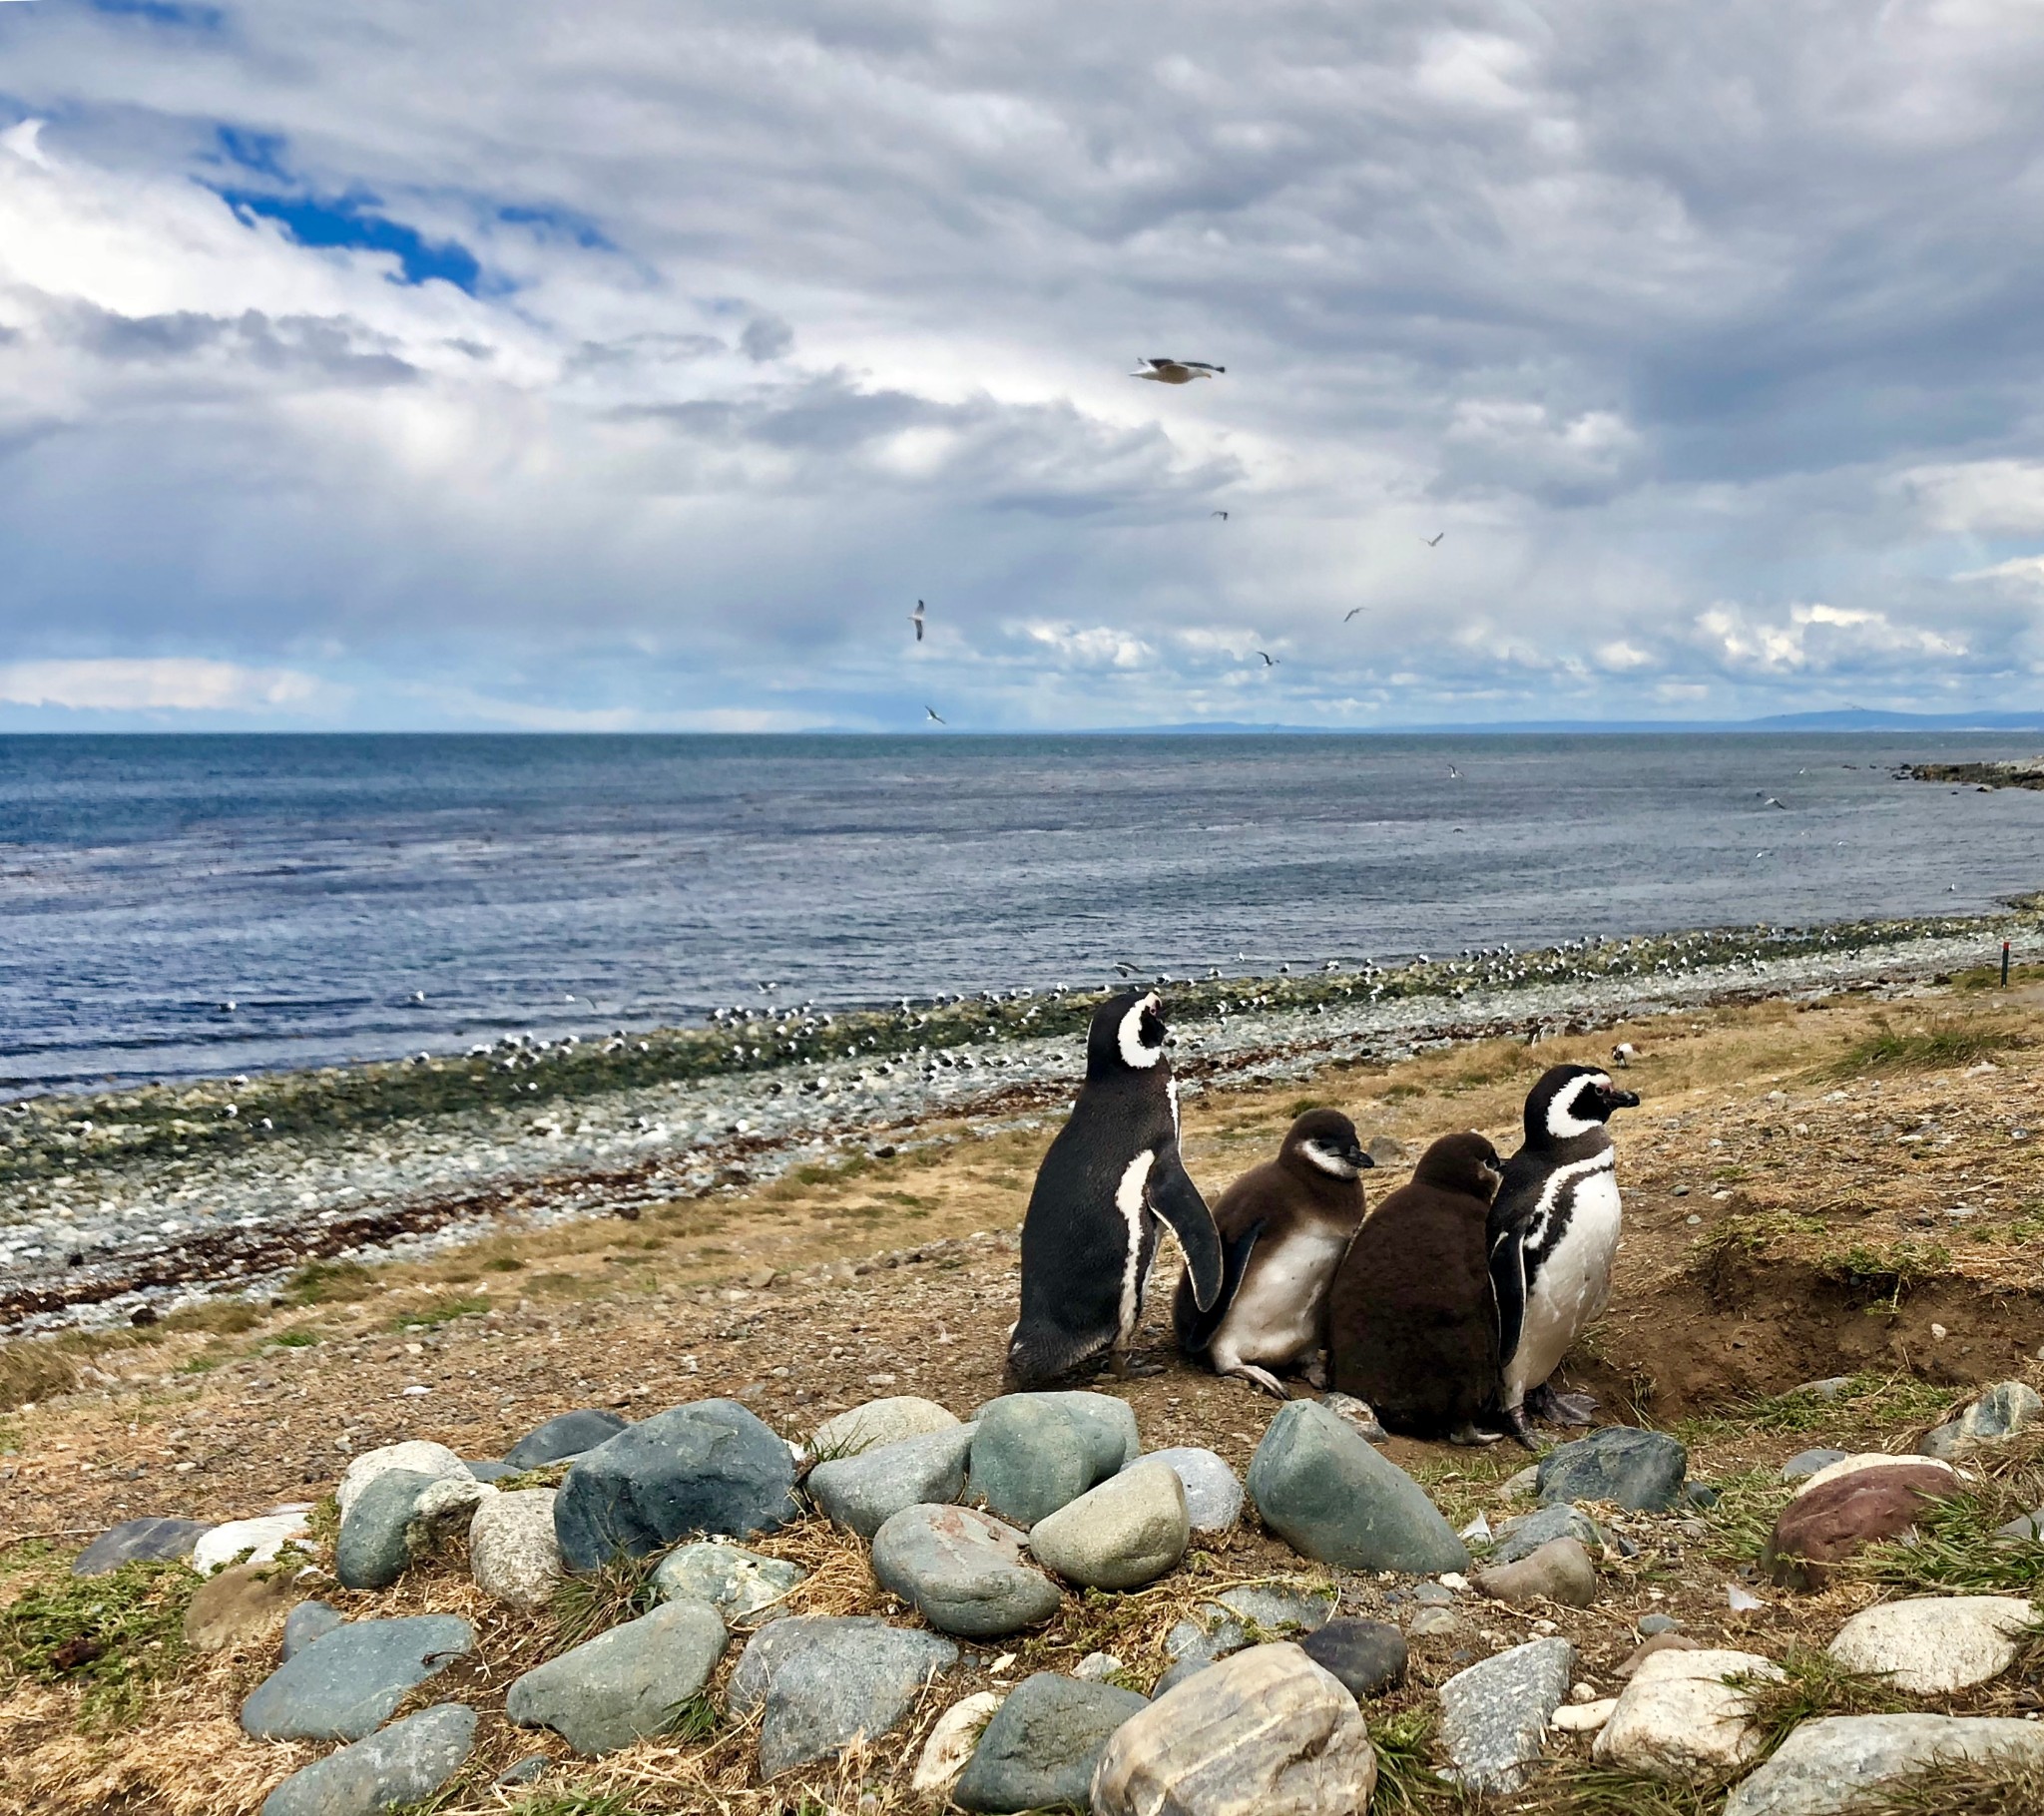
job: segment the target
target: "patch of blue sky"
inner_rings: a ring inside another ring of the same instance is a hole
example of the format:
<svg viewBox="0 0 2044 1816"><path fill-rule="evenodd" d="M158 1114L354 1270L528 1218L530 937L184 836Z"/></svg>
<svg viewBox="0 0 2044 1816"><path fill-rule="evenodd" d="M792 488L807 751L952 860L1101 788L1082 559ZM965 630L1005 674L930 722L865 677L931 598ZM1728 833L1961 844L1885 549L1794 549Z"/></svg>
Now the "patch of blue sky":
<svg viewBox="0 0 2044 1816"><path fill-rule="evenodd" d="M289 182L293 179L284 162L288 142L283 135L248 130L225 124L216 126L216 143L226 160L242 168L280 182Z"/></svg>
<svg viewBox="0 0 2044 1816"><path fill-rule="evenodd" d="M306 246L373 250L396 255L404 282L418 285L438 278L474 295L482 285L482 268L476 256L456 240L430 241L410 226L375 212L380 203L372 196L349 196L334 200L268 194L222 188L218 193L239 213L274 220L287 228L297 241Z"/></svg>
<svg viewBox="0 0 2044 1816"><path fill-rule="evenodd" d="M217 32L224 28L226 17L225 10L216 6L184 3L180 0L86 0L91 9L104 14L141 18L155 24L207 32Z"/></svg>
<svg viewBox="0 0 2044 1816"><path fill-rule="evenodd" d="M618 247L591 219L573 211L539 206L520 205L498 208L496 218L504 224L531 228L536 236L564 239L587 249L617 252Z"/></svg>

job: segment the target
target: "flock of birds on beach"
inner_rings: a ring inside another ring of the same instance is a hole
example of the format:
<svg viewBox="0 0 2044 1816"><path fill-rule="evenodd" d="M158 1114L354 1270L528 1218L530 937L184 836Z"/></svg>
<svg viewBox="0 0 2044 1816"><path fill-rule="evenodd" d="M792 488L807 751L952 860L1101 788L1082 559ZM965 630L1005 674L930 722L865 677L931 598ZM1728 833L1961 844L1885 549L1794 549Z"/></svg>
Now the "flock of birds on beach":
<svg viewBox="0 0 2044 1816"><path fill-rule="evenodd" d="M1139 369L1129 376L1172 385L1181 385L1227 373L1226 366L1198 360L1183 360L1167 356L1147 357L1141 359ZM925 601L919 598L909 618L917 646L925 641L927 608ZM1261 658L1268 672L1279 666L1283 660L1258 648L1252 653ZM926 722L946 726L949 722L931 705L925 703ZM1431 537L1419 539L1430 549L1437 549L1447 534L1444 530ZM1355 606L1346 613L1341 622L1345 625L1367 610L1367 606ZM1216 509L1209 516L1226 524L1232 515L1227 509Z"/></svg>

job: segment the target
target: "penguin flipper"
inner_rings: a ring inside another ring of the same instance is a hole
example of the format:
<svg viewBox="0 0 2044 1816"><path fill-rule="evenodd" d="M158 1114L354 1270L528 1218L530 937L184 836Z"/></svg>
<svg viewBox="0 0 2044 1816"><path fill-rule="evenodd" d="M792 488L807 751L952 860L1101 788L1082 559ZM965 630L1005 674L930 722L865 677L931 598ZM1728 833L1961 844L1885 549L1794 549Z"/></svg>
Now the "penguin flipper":
<svg viewBox="0 0 2044 1816"><path fill-rule="evenodd" d="M1234 1302L1246 1274L1249 1261L1266 1222L1260 1218L1242 1232L1227 1249L1221 1289L1210 1306L1198 1310L1180 1323L1178 1336L1181 1350L1190 1356L1205 1354Z"/></svg>
<svg viewBox="0 0 2044 1816"><path fill-rule="evenodd" d="M1186 1169L1174 1142L1158 1152L1147 1181L1146 1196L1150 1209L1171 1228L1186 1259L1198 1308L1204 1312L1214 1305L1222 1292L1225 1267L1221 1239L1211 1211Z"/></svg>
<svg viewBox="0 0 2044 1816"><path fill-rule="evenodd" d="M1490 1246L1489 1266L1497 1325L1499 1368L1503 1369L1516 1352L1523 1330L1527 1296L1523 1241L1517 1228L1507 1228L1496 1235Z"/></svg>

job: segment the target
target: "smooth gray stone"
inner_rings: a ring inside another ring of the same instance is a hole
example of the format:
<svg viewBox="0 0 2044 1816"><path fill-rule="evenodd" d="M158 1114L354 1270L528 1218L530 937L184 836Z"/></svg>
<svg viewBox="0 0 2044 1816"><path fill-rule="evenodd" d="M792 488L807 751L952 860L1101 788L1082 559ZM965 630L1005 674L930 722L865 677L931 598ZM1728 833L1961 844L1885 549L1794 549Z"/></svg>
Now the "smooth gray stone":
<svg viewBox="0 0 2044 1816"><path fill-rule="evenodd" d="M1688 1457L1684 1445L1666 1433L1624 1427L1607 1427L1546 1453L1538 1465L1538 1498L1544 1506L1566 1501L1613 1502L1631 1511L1667 1512L1677 1504L1687 1480Z"/></svg>
<svg viewBox="0 0 2044 1816"><path fill-rule="evenodd" d="M909 1507L957 1502L964 1492L967 1462L977 1426L958 1425L818 1464L803 1484L808 1495L833 1523L870 1540L890 1518Z"/></svg>
<svg viewBox="0 0 2044 1816"><path fill-rule="evenodd" d="M547 1754L531 1754L514 1762L496 1775L493 1782L498 1785L521 1786L535 1784L544 1778L553 1762Z"/></svg>
<svg viewBox="0 0 2044 1816"><path fill-rule="evenodd" d="M119 1524L93 1540L75 1560L72 1569L74 1575L83 1578L106 1574L130 1562L189 1562L200 1538L213 1529L212 1523L165 1517L132 1520Z"/></svg>
<svg viewBox="0 0 2044 1816"><path fill-rule="evenodd" d="M300 1602L287 1613L283 1626L281 1640L281 1660L285 1662L316 1640L344 1623L345 1617L340 1611L324 1601L314 1599Z"/></svg>
<svg viewBox="0 0 2044 1816"><path fill-rule="evenodd" d="M971 1414L973 1422L981 1419L988 1410L1007 1401L1028 1401L1056 1406L1077 1418L1090 1433L1102 1478L1135 1461L1142 1454L1137 1418L1128 1403L1108 1394L1085 1390L1055 1390L1002 1396L983 1404Z"/></svg>
<svg viewBox="0 0 2044 1816"><path fill-rule="evenodd" d="M357 1495L342 1519L335 1547L335 1574L344 1588L360 1590L382 1589L396 1582L411 1561L406 1535L422 1494L441 1478L407 1470L391 1470L376 1476Z"/></svg>
<svg viewBox="0 0 2044 1816"><path fill-rule="evenodd" d="M1242 1482L1227 1461L1211 1450L1194 1447L1176 1447L1149 1453L1146 1460L1167 1463L1178 1474L1185 1488L1188 1516L1194 1536L1216 1537L1232 1532L1239 1522L1247 1496Z"/></svg>
<svg viewBox="0 0 2044 1816"><path fill-rule="evenodd" d="M2021 1515L1996 1530L1994 1537L1998 1538L2023 1541L2033 1541L2044 1540L2044 1507L2027 1514Z"/></svg>
<svg viewBox="0 0 2044 1816"><path fill-rule="evenodd" d="M970 1500L1023 1530L1060 1509L1121 1469L1126 1448L1119 1430L1111 1430L1098 1415L1071 1407L1069 1401L1102 1398L1083 1394L1009 1395L991 1402L976 1422L969 1458Z"/></svg>
<svg viewBox="0 0 2044 1816"><path fill-rule="evenodd" d="M709 1603L730 1626L761 1613L763 1619L783 1617L777 1603L808 1575L793 1563L767 1558L733 1545L706 1542L681 1548L669 1555L654 1572L653 1582L662 1599L692 1597Z"/></svg>
<svg viewBox="0 0 2044 1816"><path fill-rule="evenodd" d="M504 1464L516 1473L578 1456L603 1444L628 1427L628 1421L605 1409L583 1409L555 1416L520 1439L505 1452Z"/></svg>
<svg viewBox="0 0 2044 1816"><path fill-rule="evenodd" d="M474 1709L460 1703L443 1703L416 1713L304 1767L280 1783L261 1805L261 1816L375 1816L393 1806L418 1802L434 1794L462 1768L472 1748L477 1719Z"/></svg>
<svg viewBox="0 0 2044 1816"><path fill-rule="evenodd" d="M1409 1658L1406 1640L1396 1627L1380 1621L1346 1617L1329 1620L1297 1641L1308 1657L1335 1676L1359 1700L1402 1682Z"/></svg>
<svg viewBox="0 0 2044 1816"><path fill-rule="evenodd" d="M1438 1689L1443 1713L1439 1739L1451 1763L1445 1777L1489 1796L1519 1789L1527 1765L1540 1756L1546 1724L1569 1690L1575 1653L1569 1640L1551 1636L1515 1646L1467 1668L1444 1682Z"/></svg>
<svg viewBox="0 0 2044 1816"><path fill-rule="evenodd" d="M564 1562L570 1571L589 1572L620 1555L639 1558L692 1534L741 1538L775 1530L801 1516L791 1492L795 1472L787 1444L735 1400L711 1399L666 1411L630 1427L580 1457L557 1493L554 1522Z"/></svg>
<svg viewBox="0 0 2044 1816"><path fill-rule="evenodd" d="M1022 1562L1024 1535L975 1510L946 1506L909 1507L889 1520L874 1537L871 1558L873 1575L882 1586L911 1603L938 1630L970 1637L1002 1636L1051 1617L1062 1604L1061 1591L1042 1572Z"/></svg>
<svg viewBox="0 0 2044 1816"><path fill-rule="evenodd" d="M1522 1560L1556 1538L1573 1537L1587 1549L1601 1548L1603 1535L1593 1520L1570 1503L1558 1503L1502 1523L1496 1531L1496 1542L1487 1562L1493 1566L1506 1565Z"/></svg>
<svg viewBox="0 0 2044 1816"><path fill-rule="evenodd" d="M911 1710L923 1684L957 1665L958 1646L933 1634L891 1626L874 1616L796 1616L768 1624L750 1639L729 1684L728 1706L735 1717L763 1709L760 1751L761 1775L766 1779L804 1763L835 1756L857 1733L874 1742L894 1728Z"/></svg>
<svg viewBox="0 0 2044 1816"><path fill-rule="evenodd" d="M1723 1816L1841 1816L1873 1786L1915 1773L1933 1764L2000 1758L2044 1768L2044 1727L2021 1719L1901 1713L1818 1718L1796 1726L1772 1757L1732 1791Z"/></svg>
<svg viewBox="0 0 2044 1816"><path fill-rule="evenodd" d="M1314 1402L1291 1401L1278 1410L1251 1462L1248 1486L1265 1524L1304 1556L1349 1569L1425 1575L1466 1571L1471 1563L1467 1549L1419 1486L1371 1447L1352 1427Z"/></svg>
<svg viewBox="0 0 2044 1816"><path fill-rule="evenodd" d="M1666 1613L1654 1612L1642 1616L1637 1623L1637 1630L1645 1637L1650 1638L1662 1633L1679 1631L1681 1626L1680 1619Z"/></svg>
<svg viewBox="0 0 2044 1816"><path fill-rule="evenodd" d="M689 1598L669 1601L525 1672L508 1687L505 1714L515 1725L552 1727L581 1755L598 1756L663 1733L672 1726L677 1707L700 1693L726 1648L724 1622L707 1602Z"/></svg>
<svg viewBox="0 0 2044 1816"><path fill-rule="evenodd" d="M356 1740L375 1729L393 1713L407 1691L474 1649L474 1634L467 1620L452 1615L423 1615L347 1622L306 1645L257 1686L243 1705L240 1724L255 1739Z"/></svg>
<svg viewBox="0 0 2044 1816"><path fill-rule="evenodd" d="M489 1460L467 1461L466 1466L471 1476L479 1482L492 1485L524 1472L508 1462Z"/></svg>
<svg viewBox="0 0 2044 1816"><path fill-rule="evenodd" d="M1195 1652L1178 1659L1159 1675L1152 1687L1151 1700L1159 1699L1187 1679L1217 1662L1217 1657Z"/></svg>
<svg viewBox="0 0 2044 1816"><path fill-rule="evenodd" d="M1813 1448L1799 1453L1783 1464L1779 1479L1786 1483L1804 1480L1833 1463L1845 1460L1849 1453L1833 1448Z"/></svg>
<svg viewBox="0 0 2044 1816"><path fill-rule="evenodd" d="M1042 1671L1023 1680L1007 1696L982 1733L980 1741L952 1791L952 1800L965 1810L998 1813L1029 1811L1064 1804L1086 1805L1094 1771L1110 1736L1131 1716L1148 1705L1148 1699L1135 1692L1105 1684Z"/></svg>
<svg viewBox="0 0 2044 1816"><path fill-rule="evenodd" d="M1959 1460L1979 1450L1998 1445L2044 1417L2044 1399L2023 1382L2011 1381L1995 1385L1969 1406L1956 1419L1929 1432L1918 1445L1919 1454L1947 1461Z"/></svg>

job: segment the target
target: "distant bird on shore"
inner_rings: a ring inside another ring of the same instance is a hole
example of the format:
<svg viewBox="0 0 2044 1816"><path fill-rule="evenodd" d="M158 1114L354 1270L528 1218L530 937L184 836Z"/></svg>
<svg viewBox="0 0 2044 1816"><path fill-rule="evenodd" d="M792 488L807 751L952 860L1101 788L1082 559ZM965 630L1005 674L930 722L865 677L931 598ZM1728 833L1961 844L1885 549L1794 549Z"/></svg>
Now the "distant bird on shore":
<svg viewBox="0 0 2044 1816"><path fill-rule="evenodd" d="M1430 548L1437 547L1446 535L1444 530L1431 539L1420 539Z"/></svg>
<svg viewBox="0 0 2044 1816"><path fill-rule="evenodd" d="M1779 808L1786 810L1785 804L1773 796L1767 796L1763 804L1768 807Z"/></svg>
<svg viewBox="0 0 2044 1816"><path fill-rule="evenodd" d="M1210 517L1218 518L1225 522L1229 520L1230 513L1225 510L1217 510L1210 513Z"/></svg>
<svg viewBox="0 0 2044 1816"><path fill-rule="evenodd" d="M1344 615L1343 624L1351 622L1354 617L1368 609L1359 606L1352 609Z"/></svg>
<svg viewBox="0 0 2044 1816"><path fill-rule="evenodd" d="M914 628L915 640L919 645L924 639L924 617L926 608L924 602L918 598L915 610L909 617Z"/></svg>
<svg viewBox="0 0 2044 1816"><path fill-rule="evenodd" d="M937 714L934 709L926 704L926 713L928 720L941 724L948 723L942 716Z"/></svg>
<svg viewBox="0 0 2044 1816"><path fill-rule="evenodd" d="M1226 367L1205 362L1162 357L1144 357L1141 362L1142 368L1130 376L1176 385L1188 383L1197 378L1208 378L1226 372Z"/></svg>

